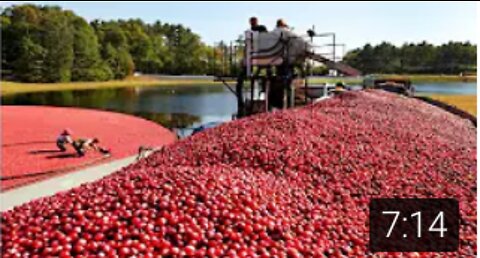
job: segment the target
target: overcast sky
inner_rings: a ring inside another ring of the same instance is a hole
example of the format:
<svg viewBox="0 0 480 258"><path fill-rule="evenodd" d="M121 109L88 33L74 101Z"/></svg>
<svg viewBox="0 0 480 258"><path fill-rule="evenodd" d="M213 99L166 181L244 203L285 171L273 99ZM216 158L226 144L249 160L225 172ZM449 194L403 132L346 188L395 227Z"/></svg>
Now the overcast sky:
<svg viewBox="0 0 480 258"><path fill-rule="evenodd" d="M365 2L361 3L351 2L292 2L288 3L254 2L229 3L207 2L203 3L193 2L172 3L158 2L48 2L36 1L37 4L59 5L65 9L71 10L90 21L94 19L115 19L140 18L148 23L157 20L170 23L180 23L191 28L195 32L201 35L203 41L210 44L222 40L232 40L242 33L248 25L248 17L253 16L259 17L261 23L272 29L277 18L284 18L290 26L294 27L296 32L302 33L315 24L316 32L335 32L337 36L337 42L345 43L348 50L369 43L375 44L385 40L398 45L408 42L419 42L425 40L434 44L441 44L451 40L458 41L470 41L477 44L477 4L473 2L401 2L391 3ZM0 6L4 7L24 2L2 1Z"/></svg>

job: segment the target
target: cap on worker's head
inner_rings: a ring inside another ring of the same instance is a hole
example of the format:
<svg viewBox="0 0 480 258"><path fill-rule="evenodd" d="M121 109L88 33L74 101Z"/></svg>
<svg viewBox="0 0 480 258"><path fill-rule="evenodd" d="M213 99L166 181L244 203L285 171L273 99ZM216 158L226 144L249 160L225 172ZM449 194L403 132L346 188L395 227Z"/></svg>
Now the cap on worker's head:
<svg viewBox="0 0 480 258"><path fill-rule="evenodd" d="M71 135L71 130L67 128L65 128L62 133L64 135Z"/></svg>
<svg viewBox="0 0 480 258"><path fill-rule="evenodd" d="M251 17L250 17L249 21L252 25L253 24L258 22L258 18L254 16L253 16Z"/></svg>

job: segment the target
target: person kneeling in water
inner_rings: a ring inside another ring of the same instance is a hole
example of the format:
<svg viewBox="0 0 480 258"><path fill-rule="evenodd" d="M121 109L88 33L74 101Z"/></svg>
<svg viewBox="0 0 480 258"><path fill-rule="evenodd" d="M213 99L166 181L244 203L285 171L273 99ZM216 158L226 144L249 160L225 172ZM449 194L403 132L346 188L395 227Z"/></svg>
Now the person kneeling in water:
<svg viewBox="0 0 480 258"><path fill-rule="evenodd" d="M101 153L105 155L109 155L110 151L106 149L99 146L99 141L97 138L89 139L83 139L81 138L76 140L72 143L79 156L84 156L87 150L88 150L92 149Z"/></svg>

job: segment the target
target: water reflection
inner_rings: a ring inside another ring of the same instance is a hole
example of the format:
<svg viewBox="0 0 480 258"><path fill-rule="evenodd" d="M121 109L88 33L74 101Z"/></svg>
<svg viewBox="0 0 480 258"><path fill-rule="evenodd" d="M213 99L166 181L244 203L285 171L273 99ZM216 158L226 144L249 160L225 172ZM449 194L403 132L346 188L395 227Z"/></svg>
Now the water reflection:
<svg viewBox="0 0 480 258"><path fill-rule="evenodd" d="M2 104L9 105L44 105L68 107L80 107L120 112L139 116L153 121L171 129L176 128L183 128L182 135L191 128L208 122L229 121L236 112L236 98L229 90L221 86L194 85L196 86L186 86L138 87L115 89L77 90L71 90L52 92L30 93L11 95L2 97ZM424 83L415 85L418 92L448 94L476 94L476 83Z"/></svg>
<svg viewBox="0 0 480 258"><path fill-rule="evenodd" d="M166 114L162 113L142 112L135 112L134 115L153 121L159 124L168 126L169 128L188 129L191 125L195 124L199 124L201 122L201 118L199 116L189 115L191 114L177 113Z"/></svg>
<svg viewBox="0 0 480 258"><path fill-rule="evenodd" d="M236 111L236 97L226 89L220 86L207 86L198 85L194 86L168 86L159 88L147 87L138 87L115 89L85 90L70 90L54 92L30 93L11 95L2 97L2 105L45 105L67 107L80 107L120 112L139 116L157 123L169 128L190 128L210 121L228 121Z"/></svg>

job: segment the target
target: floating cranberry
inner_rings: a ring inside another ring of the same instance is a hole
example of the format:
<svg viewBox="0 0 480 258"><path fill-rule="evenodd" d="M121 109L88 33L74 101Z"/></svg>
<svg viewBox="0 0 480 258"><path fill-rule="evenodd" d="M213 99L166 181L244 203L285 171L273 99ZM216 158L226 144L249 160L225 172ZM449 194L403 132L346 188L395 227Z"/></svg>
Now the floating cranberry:
<svg viewBox="0 0 480 258"><path fill-rule="evenodd" d="M476 255L476 128L467 121L417 100L377 91L346 92L331 99L301 108L258 115L238 120L198 134L168 146L135 164L102 179L53 196L30 202L2 214L2 257L22 256L150 257L166 256L219 257L358 257L373 256L368 251L368 205L371 197L453 197L459 200L461 213L460 248L458 252L444 255L455 257L467 257ZM408 254L390 253L384 256L414 256L436 257L435 253Z"/></svg>

